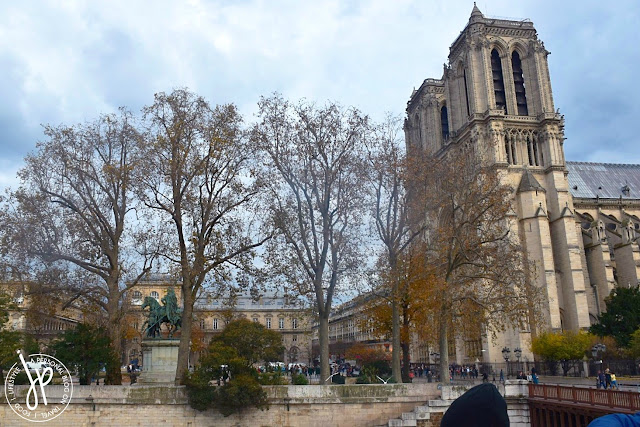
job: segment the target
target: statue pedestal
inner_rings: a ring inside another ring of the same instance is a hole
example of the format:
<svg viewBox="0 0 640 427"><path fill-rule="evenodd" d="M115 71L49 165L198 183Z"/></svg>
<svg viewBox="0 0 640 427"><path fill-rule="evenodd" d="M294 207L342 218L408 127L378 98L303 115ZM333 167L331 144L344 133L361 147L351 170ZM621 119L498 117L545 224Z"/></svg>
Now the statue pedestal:
<svg viewBox="0 0 640 427"><path fill-rule="evenodd" d="M139 382L146 384L174 384L177 366L179 343L179 339L146 339L141 342L143 357L143 367Z"/></svg>

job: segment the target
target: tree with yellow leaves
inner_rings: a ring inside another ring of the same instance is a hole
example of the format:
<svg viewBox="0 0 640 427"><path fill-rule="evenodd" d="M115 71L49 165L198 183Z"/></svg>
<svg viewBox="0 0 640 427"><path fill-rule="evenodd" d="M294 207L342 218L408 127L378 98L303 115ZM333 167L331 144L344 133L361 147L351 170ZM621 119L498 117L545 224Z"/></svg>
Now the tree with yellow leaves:
<svg viewBox="0 0 640 427"><path fill-rule="evenodd" d="M447 378L449 361L448 344L456 331L468 331L471 326L482 328L481 332L491 334L526 323L536 325L541 292L531 284L530 277L533 269L528 263L524 249L520 246L518 237L510 231L514 215L511 204L513 189L502 183L496 169L481 164L479 157L472 150L455 147L444 157L429 158L429 167L417 177L423 181L415 186L416 191L424 191L424 199L429 201L423 206L427 225L425 261L433 267L434 277L427 284L428 305L437 319L438 327L441 378Z"/></svg>

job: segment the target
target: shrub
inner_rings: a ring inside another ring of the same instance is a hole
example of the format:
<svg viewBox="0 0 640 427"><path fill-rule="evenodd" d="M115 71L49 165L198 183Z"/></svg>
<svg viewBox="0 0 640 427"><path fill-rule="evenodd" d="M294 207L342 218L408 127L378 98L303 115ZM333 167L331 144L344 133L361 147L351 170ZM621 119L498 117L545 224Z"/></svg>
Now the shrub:
<svg viewBox="0 0 640 427"><path fill-rule="evenodd" d="M266 392L262 388L258 381L253 377L245 374L241 374L232 379L221 387L217 388L214 394L213 399L216 409L226 417L249 407L253 406L262 410L268 409L268 404Z"/></svg>
<svg viewBox="0 0 640 427"><path fill-rule="evenodd" d="M308 381L305 375L301 374L296 374L298 375L294 375L292 379L292 383L295 385L308 385Z"/></svg>
<svg viewBox="0 0 640 427"><path fill-rule="evenodd" d="M279 372L265 372L258 375L258 380L261 385L286 385L288 382L286 378Z"/></svg>

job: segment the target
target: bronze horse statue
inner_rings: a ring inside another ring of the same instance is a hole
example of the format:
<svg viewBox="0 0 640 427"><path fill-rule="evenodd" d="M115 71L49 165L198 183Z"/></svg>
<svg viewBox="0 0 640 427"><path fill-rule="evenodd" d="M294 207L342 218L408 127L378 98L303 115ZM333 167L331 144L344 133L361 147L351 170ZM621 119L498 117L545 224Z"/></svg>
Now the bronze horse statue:
<svg viewBox="0 0 640 427"><path fill-rule="evenodd" d="M161 300L164 305L160 305L156 299L149 296L145 297L141 308L144 309L148 307L150 308L148 316L143 326L146 331L146 337L151 338L155 338L161 336L161 325L165 323L169 332L168 338L171 338L175 332L181 327L181 318L182 312L178 307L177 298L173 289L169 289L166 295Z"/></svg>

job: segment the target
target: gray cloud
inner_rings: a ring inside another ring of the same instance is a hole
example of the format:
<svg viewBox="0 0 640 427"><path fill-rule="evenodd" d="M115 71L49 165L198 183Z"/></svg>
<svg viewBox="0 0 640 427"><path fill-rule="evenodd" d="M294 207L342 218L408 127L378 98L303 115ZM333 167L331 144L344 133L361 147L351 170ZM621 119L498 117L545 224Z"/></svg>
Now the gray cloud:
<svg viewBox="0 0 640 427"><path fill-rule="evenodd" d="M469 1L425 2L411 0L354 2L243 1L231 4L222 1L158 2L119 1L106 2L5 2L0 5L0 66L4 72L0 84L0 166L17 165L42 135L41 123L77 123L124 105L135 111L152 101L153 93L186 86L216 103L235 102L251 122L259 97L277 91L293 98L304 97L321 102L328 99L355 106L379 119L386 110L402 114L411 90L428 77L440 77L451 44L467 22L473 4ZM558 2L549 0L520 2L497 0L477 3L486 15L505 15L532 19L548 50L555 104L567 118L565 156L572 160L640 163L633 121L640 114L638 86L633 78L640 61L635 25L639 20L639 7L634 0L618 1L615 8L595 1ZM10 180L7 176L13 169L5 167L0 177L0 185Z"/></svg>

